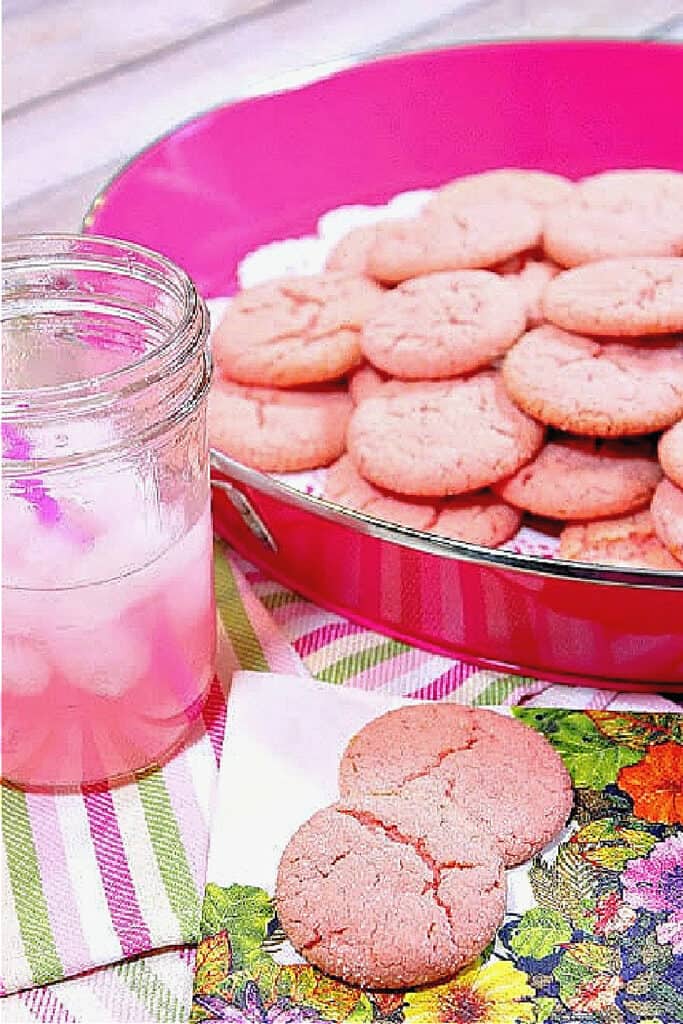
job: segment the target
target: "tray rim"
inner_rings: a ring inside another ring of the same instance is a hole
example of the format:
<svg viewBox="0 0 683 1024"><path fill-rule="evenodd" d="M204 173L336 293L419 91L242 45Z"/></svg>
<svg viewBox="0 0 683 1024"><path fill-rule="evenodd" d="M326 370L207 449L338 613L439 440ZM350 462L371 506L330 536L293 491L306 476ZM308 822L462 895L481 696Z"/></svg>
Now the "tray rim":
<svg viewBox="0 0 683 1024"><path fill-rule="evenodd" d="M570 46L576 49L595 50L611 47L625 50L640 49L667 49L683 51L683 42L675 39L633 38L606 35L581 37L561 36L549 38L528 39L513 37L465 40L452 44L401 50L375 55L340 68L338 59L303 65L302 71L320 70L320 74L298 84L268 91L266 78L246 96L214 104L176 123L167 130L161 133L122 162L97 191L90 202L81 220L81 231L88 234L98 211L106 203L108 194L120 178L139 160L183 130L225 109L250 103L256 100L284 96L311 88L341 76L351 75L373 65L388 62L411 62L428 55L483 49L536 50Z"/></svg>
<svg viewBox="0 0 683 1024"><path fill-rule="evenodd" d="M497 548L486 548L398 525L305 493L266 474L241 464L223 453L212 449L210 455L212 468L287 504L298 506L313 514L384 541L444 558L469 562L483 566L571 582L677 593L683 591L683 571L674 571L604 565L521 554ZM98 212L106 203L110 191L132 166L186 128L226 109L260 100L282 96L317 87L341 76L350 76L378 63L412 63L430 55L485 49L494 50L506 49L511 52L549 50L568 46L577 50L600 52L607 47L623 50L664 49L680 50L683 57L683 44L677 40L631 39L607 37L473 40L450 45L429 47L378 55L341 68L335 60L308 65L301 69L321 72L299 84L272 91L263 91L258 87L247 96L213 105L170 127L123 162L96 193L82 217L81 230L90 236Z"/></svg>
<svg viewBox="0 0 683 1024"><path fill-rule="evenodd" d="M611 566L522 554L499 548L488 548L391 523L357 510L350 509L320 497L306 493L267 474L246 466L217 450L211 448L210 457L213 470L280 501L303 509L321 518L340 524L377 539L451 560L468 562L483 566L572 582L658 591L683 592L683 570L671 572L646 568Z"/></svg>

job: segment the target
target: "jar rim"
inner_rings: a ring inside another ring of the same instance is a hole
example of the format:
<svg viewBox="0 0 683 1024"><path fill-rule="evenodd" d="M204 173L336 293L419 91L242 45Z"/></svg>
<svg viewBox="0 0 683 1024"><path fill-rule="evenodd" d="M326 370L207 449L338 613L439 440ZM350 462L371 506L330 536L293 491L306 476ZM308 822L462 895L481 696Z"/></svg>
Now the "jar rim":
<svg viewBox="0 0 683 1024"><path fill-rule="evenodd" d="M18 405L21 412L29 394L33 404L45 405L79 398L94 399L93 390L111 384L119 395L124 395L173 371L197 342L203 342L208 334L208 310L188 274L180 267L162 254L133 242L106 236L74 233L38 233L17 235L4 240L2 257L3 287L5 274L16 270L46 267L47 261L64 269L114 269L114 254L136 256L150 264L145 274L143 263L127 268L126 276L153 283L162 281L151 269L158 268L168 284L177 288L177 296L182 305L182 314L163 344L146 352L124 365L89 378L29 388L2 388L3 420ZM8 310L4 295L0 319L4 324L22 314ZM75 253L57 246L83 245L85 250ZM97 247L102 249L100 265L92 258ZM44 246L44 251L32 251L32 246ZM137 379L144 373L144 385ZM154 368L151 376L144 371ZM93 254L86 252L92 246Z"/></svg>
<svg viewBox="0 0 683 1024"><path fill-rule="evenodd" d="M79 312L120 318L154 331L154 343L133 353L122 365L88 377L22 388L2 388L3 441L6 431L24 425L106 413L117 404L135 400L154 385L164 387L173 381L173 410L158 409L158 418L141 433L152 433L192 411L207 392L211 375L211 360L208 346L209 318L207 307L187 273L165 256L136 243L95 235L47 233L17 236L4 241L2 258L3 284L2 324L47 314ZM88 272L111 275L110 284L118 280L139 283L158 299L162 306L142 304L126 295L122 285L121 295L106 289L92 296L76 277L76 286L35 295L30 286L34 270L37 282L45 272L65 275ZM3 467L13 475L36 460L14 455L7 464L3 450ZM191 371L199 358L202 366Z"/></svg>

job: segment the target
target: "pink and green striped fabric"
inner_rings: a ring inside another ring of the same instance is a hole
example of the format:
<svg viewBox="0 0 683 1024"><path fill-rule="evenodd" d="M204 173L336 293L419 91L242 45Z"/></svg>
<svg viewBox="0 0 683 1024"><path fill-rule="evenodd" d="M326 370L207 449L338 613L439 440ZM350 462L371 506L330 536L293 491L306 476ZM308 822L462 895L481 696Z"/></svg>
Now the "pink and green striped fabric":
<svg viewBox="0 0 683 1024"><path fill-rule="evenodd" d="M0 961L5 997L0 1004L1 1020L99 1023L112 1022L185 1021L189 1012L194 944L197 938L213 794L224 725L225 701L222 684L215 682L198 737L162 769L126 786L54 797L24 793L2 786L2 865L2 950ZM537 680L485 671L387 639L319 608L268 579L218 542L216 548L216 590L220 617L227 639L228 661L243 669L314 675L335 685L348 685L409 696L474 704L514 704L524 702L573 707L628 707L677 711L679 706L656 696L618 696L610 691L551 686Z"/></svg>

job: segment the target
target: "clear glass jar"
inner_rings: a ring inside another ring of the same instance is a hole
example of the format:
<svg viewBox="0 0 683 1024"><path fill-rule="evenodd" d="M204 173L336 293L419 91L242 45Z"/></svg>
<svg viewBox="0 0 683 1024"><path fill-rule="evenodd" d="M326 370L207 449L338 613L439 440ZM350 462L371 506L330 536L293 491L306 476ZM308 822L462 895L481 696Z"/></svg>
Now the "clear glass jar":
<svg viewBox="0 0 683 1024"><path fill-rule="evenodd" d="M2 532L3 551L2 776L23 787L60 787L116 779L158 762L182 741L200 714L213 673L215 634L206 403L211 371L206 307L186 274L163 257L134 245L97 237L39 236L6 242L3 255Z"/></svg>

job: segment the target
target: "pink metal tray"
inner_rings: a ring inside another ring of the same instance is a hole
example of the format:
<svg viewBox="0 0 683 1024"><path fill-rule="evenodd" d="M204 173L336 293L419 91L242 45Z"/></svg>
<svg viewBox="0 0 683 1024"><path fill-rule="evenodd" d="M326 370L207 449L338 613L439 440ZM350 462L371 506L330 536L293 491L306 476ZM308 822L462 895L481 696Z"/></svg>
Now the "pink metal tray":
<svg viewBox="0 0 683 1024"><path fill-rule="evenodd" d="M232 293L238 260L262 243L312 232L321 213L345 203L380 203L402 190L434 185L456 176L495 166L539 167L577 177L610 167L655 166L683 169L683 152L677 127L683 84L683 47L650 43L558 42L472 46L375 61L292 92L221 107L175 130L134 159L96 199L85 221L86 230L139 242L170 256L190 273L206 298ZM495 667L505 667L562 681L622 688L683 689L683 574L621 569L545 560L461 544L393 526L309 497L214 452L214 513L216 530L273 577L353 619L416 644Z"/></svg>

